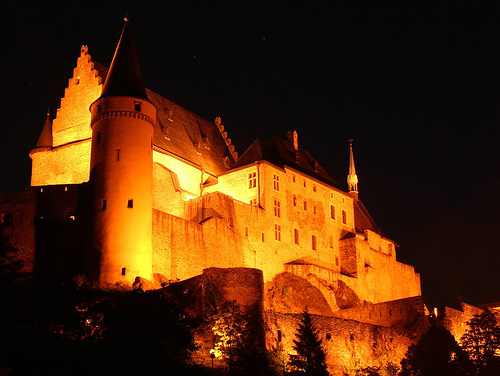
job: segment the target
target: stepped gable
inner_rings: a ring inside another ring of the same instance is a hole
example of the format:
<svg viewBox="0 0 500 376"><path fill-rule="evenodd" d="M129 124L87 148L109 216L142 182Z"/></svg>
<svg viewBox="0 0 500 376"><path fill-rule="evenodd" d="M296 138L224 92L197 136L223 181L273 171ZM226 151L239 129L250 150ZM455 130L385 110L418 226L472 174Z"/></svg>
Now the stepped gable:
<svg viewBox="0 0 500 376"><path fill-rule="evenodd" d="M359 199L354 200L354 215L355 227L356 231L362 233L366 230L370 230L379 234L381 234L381 229L377 225L365 207Z"/></svg>
<svg viewBox="0 0 500 376"><path fill-rule="evenodd" d="M274 135L266 144L257 139L241 156L232 167L233 169L251 164L257 161L265 160L277 166L281 167L288 166L294 169L302 172L308 175L334 187L339 188L338 184L332 178L307 151L299 147L295 150L293 144Z"/></svg>

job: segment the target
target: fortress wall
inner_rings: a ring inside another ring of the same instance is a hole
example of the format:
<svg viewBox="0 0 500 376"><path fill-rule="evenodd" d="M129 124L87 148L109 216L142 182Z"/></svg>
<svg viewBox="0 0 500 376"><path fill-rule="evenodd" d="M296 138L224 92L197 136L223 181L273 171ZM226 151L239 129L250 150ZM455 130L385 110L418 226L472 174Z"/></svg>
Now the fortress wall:
<svg viewBox="0 0 500 376"><path fill-rule="evenodd" d="M343 376L343 372L366 366L384 367L388 363L399 364L406 352L409 345L415 341L417 334L403 330L372 325L349 320L324 316L311 315L313 324L318 331L324 349L326 353L328 369L332 376ZM266 311L267 338L267 346L271 349L281 348L287 354L294 354L293 343L298 326L301 320L301 314L283 314ZM278 330L281 331L281 342L278 342Z"/></svg>
<svg viewBox="0 0 500 376"><path fill-rule="evenodd" d="M80 184L89 180L90 158L91 145L90 138L88 139L73 143L49 150L37 151L31 153L32 163L32 169L31 186L38 186L68 184Z"/></svg>
<svg viewBox="0 0 500 376"><path fill-rule="evenodd" d="M34 272L35 254L35 246L36 242L34 221L36 213L36 198L35 189L29 188L21 192L0 194L0 231L2 231L10 237L10 244L18 250L17 257L24 262L21 272L30 273Z"/></svg>
<svg viewBox="0 0 500 376"><path fill-rule="evenodd" d="M425 315L425 307L423 299L420 295L416 297L403 299L375 304L366 304L357 307L336 311L332 314L336 317L358 321L364 323L381 326L388 327L410 328L417 320Z"/></svg>
<svg viewBox="0 0 500 376"><path fill-rule="evenodd" d="M201 225L157 210L153 210L153 272L162 274L169 279L179 279L183 280L201 274L204 269L211 266L218 267L224 267L245 266L244 256L239 238L229 229L225 222L216 218L212 218Z"/></svg>
<svg viewBox="0 0 500 376"><path fill-rule="evenodd" d="M461 303L461 310L446 307L438 312L438 318L443 318L443 326L449 330L458 343L468 327L467 322L471 320L475 314L480 314L484 311L482 309L465 303Z"/></svg>

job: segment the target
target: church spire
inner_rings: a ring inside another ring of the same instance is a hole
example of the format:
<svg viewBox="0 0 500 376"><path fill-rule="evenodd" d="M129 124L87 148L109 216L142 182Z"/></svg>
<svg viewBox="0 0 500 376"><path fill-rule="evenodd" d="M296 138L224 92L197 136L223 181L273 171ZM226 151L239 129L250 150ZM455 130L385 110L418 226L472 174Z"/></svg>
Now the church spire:
<svg viewBox="0 0 500 376"><path fill-rule="evenodd" d="M352 139L349 140L350 144L350 154L349 173L347 179L349 191L352 194L357 198L358 190L357 183L358 185L358 178L355 169L355 168L352 145Z"/></svg>
<svg viewBox="0 0 500 376"><path fill-rule="evenodd" d="M102 90L101 98L116 96L125 96L143 99L148 99L142 77L137 57L128 29L128 17L126 17L124 27L118 44Z"/></svg>

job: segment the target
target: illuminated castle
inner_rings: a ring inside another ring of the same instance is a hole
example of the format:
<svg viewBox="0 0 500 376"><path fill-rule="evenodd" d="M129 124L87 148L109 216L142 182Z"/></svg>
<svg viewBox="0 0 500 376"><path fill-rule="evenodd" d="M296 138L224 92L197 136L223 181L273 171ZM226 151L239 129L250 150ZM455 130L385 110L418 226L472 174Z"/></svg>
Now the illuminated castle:
<svg viewBox="0 0 500 376"><path fill-rule="evenodd" d="M310 154L299 146L298 132L289 132L285 138L273 137L266 143L257 140L239 157L219 116L211 123L154 92L145 88L126 23L109 69L91 60L87 46L83 46L53 123L48 116L36 146L30 153L32 160L31 188L22 192L0 195L0 224L25 261L25 272L56 280L84 274L103 288L138 284L153 289L166 281L187 280L210 271L243 269L239 277L226 283L228 292L234 280L249 281L254 275L248 268L262 272L265 293L256 299L262 302L266 310L277 315L268 323L267 342L291 343L293 330L289 316L278 315L300 313L308 305L310 312L339 320L356 319L361 331L374 325L406 327L424 314L419 275L412 267L396 261L396 242L381 236L380 230L358 197L358 183L351 144L347 193L342 189ZM391 359L400 359L411 340L400 333L377 329L378 336L395 348ZM326 336L345 336L342 321L325 323ZM376 337L365 337L367 349L371 349ZM342 353L331 353L329 359L342 358ZM246 299L250 297L234 292L237 299ZM366 361L371 357L358 351ZM392 344L392 335L400 339Z"/></svg>
<svg viewBox="0 0 500 376"><path fill-rule="evenodd" d="M87 46L83 47L53 123L47 119L35 149L29 154L33 160L31 186L39 187L39 193L60 189L79 190L78 197L87 197L87 206L65 207L67 220L87 221L88 239L85 271L102 286L118 284L132 285L138 276L149 281L186 279L200 274L207 267L250 267L262 270L266 283L285 270L300 277L315 276L317 284L326 291L327 287L341 283L353 291L363 301L375 303L421 295L420 280L412 267L396 261L396 244L384 237L358 197L357 181L351 144L348 192L343 191L314 158L299 146L298 132L289 132L285 139L273 137L266 143L255 141L239 158L220 119L210 122L145 88L134 49L125 25L109 70L91 59ZM331 293L327 298L333 311L340 308Z"/></svg>

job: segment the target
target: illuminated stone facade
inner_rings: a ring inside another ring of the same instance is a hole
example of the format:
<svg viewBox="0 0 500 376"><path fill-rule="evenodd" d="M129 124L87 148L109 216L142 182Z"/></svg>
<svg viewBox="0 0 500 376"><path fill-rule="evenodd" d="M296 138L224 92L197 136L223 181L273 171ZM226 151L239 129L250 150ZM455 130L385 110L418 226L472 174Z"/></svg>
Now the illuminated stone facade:
<svg viewBox="0 0 500 376"><path fill-rule="evenodd" d="M91 59L87 47L83 46L73 75L52 125L52 146L40 145L30 153L33 160L32 186L44 186L78 184L89 181L91 167L102 154L111 158L104 172L90 183L94 190L93 206L100 206L105 199L108 209L120 201L124 211L106 225L107 232L116 232L118 238L135 237L128 230L121 230L117 220L131 212L138 213L141 193L130 191L130 187L140 185L148 175L153 177L150 187L152 218L152 273L161 274L164 279L185 279L201 274L206 267L249 267L261 269L266 283L270 283L277 274L287 271L312 281L325 295L333 311L340 309L332 295L332 286L341 281L363 301L376 303L420 295L420 279L414 268L396 261L396 243L383 237L357 196L357 192L344 192L308 153L299 147L297 132L284 139L274 137L266 144L257 141L239 158L219 118L212 124L153 92L147 91L149 101L159 113L153 116L152 166L145 162L131 166L126 145L137 146L139 130L126 116L115 117L113 121L123 132L113 136L114 141L95 139L105 136L101 128L91 122L90 106L100 95L109 70ZM120 264L120 254L128 240L115 247L118 259L114 265L116 277L108 282L132 283L136 276L151 279L151 273L140 275L124 261ZM130 170L123 176L139 173L144 177L130 180L118 177L124 167ZM103 230L104 225L94 223L94 239ZM116 188L100 193L96 192L112 183ZM147 212L136 214L139 221L146 221ZM128 200L134 200L134 207L126 209ZM101 104L109 103L110 98L100 98ZM128 278L120 278L124 269ZM279 156L267 158L266 153Z"/></svg>

